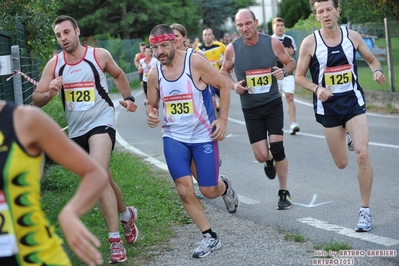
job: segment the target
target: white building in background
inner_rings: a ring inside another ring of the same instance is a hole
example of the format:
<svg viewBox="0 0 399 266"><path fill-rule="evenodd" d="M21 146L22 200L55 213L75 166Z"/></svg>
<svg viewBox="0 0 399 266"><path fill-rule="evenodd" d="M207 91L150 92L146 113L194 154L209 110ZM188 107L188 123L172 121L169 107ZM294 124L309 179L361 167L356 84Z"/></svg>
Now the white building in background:
<svg viewBox="0 0 399 266"><path fill-rule="evenodd" d="M267 23L270 22L277 16L278 12L278 3L282 2L282 0L256 0L257 4L249 7L249 9L253 11L259 23L259 26L263 28L267 28ZM230 18L226 23L225 25L226 29L233 29L235 28L234 23Z"/></svg>
<svg viewBox="0 0 399 266"><path fill-rule="evenodd" d="M278 12L278 4L283 0L256 0L257 4L258 5L250 6L249 9L253 11L255 15L259 22L259 26L262 26L263 29L267 28L267 23L270 22L277 16Z"/></svg>

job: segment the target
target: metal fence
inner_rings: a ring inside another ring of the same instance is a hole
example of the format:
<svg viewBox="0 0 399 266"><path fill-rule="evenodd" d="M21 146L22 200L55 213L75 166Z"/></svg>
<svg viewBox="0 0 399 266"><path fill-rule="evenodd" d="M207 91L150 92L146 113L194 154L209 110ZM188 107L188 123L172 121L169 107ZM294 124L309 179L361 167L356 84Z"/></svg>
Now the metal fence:
<svg viewBox="0 0 399 266"><path fill-rule="evenodd" d="M125 73L129 73L137 71L137 69L134 63L134 59L136 54L140 52L139 43L143 41L140 39L130 39L126 40L120 39L113 39L109 40L82 40L82 44L96 47L100 47L105 49L109 51L113 57L116 63L123 69Z"/></svg>
<svg viewBox="0 0 399 266"><path fill-rule="evenodd" d="M22 104L31 104L31 96L35 88L35 85L27 79L21 77L21 72L28 76L34 80L38 80L40 74L39 69L39 63L30 57L30 52L27 48L27 41L23 25L16 21L14 32L4 32L0 31L0 55L11 55L11 46L18 46L18 55L14 56L14 60L19 60L19 69L12 69L16 74L10 79L11 75L6 76L4 75L0 76L0 99L12 102L19 102L15 96L15 90L18 89L22 96ZM21 80L19 88L15 88L15 79L22 79Z"/></svg>

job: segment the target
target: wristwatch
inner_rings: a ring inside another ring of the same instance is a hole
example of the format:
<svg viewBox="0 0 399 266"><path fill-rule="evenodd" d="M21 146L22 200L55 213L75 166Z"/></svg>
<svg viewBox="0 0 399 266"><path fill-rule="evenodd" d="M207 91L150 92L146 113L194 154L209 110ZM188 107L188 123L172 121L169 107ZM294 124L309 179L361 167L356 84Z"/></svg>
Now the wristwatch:
<svg viewBox="0 0 399 266"><path fill-rule="evenodd" d="M283 74L284 72L284 77L287 77L288 75L287 71L283 68L282 67Z"/></svg>
<svg viewBox="0 0 399 266"><path fill-rule="evenodd" d="M125 96L124 101L129 100L133 102L135 102L135 100L134 96L130 95L126 97Z"/></svg>

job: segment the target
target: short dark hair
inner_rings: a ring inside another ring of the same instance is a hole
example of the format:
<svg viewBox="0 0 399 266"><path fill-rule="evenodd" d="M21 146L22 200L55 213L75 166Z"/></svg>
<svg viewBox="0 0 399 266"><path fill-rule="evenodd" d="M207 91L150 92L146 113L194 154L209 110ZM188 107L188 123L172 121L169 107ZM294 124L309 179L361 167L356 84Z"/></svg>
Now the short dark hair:
<svg viewBox="0 0 399 266"><path fill-rule="evenodd" d="M140 46L146 46L148 45L144 42L142 42L141 41Z"/></svg>
<svg viewBox="0 0 399 266"><path fill-rule="evenodd" d="M314 5L317 1L317 3L324 2L332 1L335 8L338 8L339 4L339 0L309 0L310 7L312 12L315 14L316 10L314 9Z"/></svg>
<svg viewBox="0 0 399 266"><path fill-rule="evenodd" d="M174 34L172 28L165 24L158 24L151 30L150 35L151 36L155 36L163 34Z"/></svg>
<svg viewBox="0 0 399 266"><path fill-rule="evenodd" d="M54 20L53 24L53 28L54 30L55 26L65 21L70 21L75 31L77 27L78 29L78 25L75 19L70 16L66 15L61 15L59 16Z"/></svg>
<svg viewBox="0 0 399 266"><path fill-rule="evenodd" d="M276 17L273 21L273 25L274 25L278 22L281 22L285 24L284 19L280 17Z"/></svg>

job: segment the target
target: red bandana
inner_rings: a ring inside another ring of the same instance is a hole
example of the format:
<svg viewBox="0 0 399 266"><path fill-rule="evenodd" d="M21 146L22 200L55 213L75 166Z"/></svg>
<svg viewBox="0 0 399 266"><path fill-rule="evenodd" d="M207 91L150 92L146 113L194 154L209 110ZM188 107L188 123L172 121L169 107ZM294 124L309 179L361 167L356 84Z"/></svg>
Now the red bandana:
<svg viewBox="0 0 399 266"><path fill-rule="evenodd" d="M166 34L156 35L158 36L153 36L149 38L150 42L150 45L152 45L156 43L158 43L166 41L174 40L175 39L175 35L173 34L168 34L164 33Z"/></svg>

